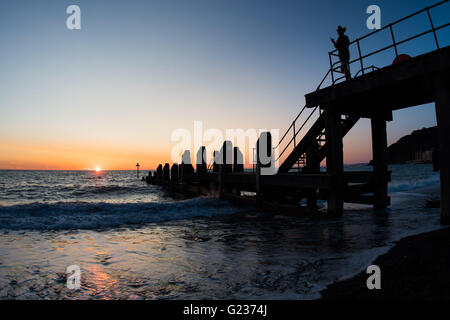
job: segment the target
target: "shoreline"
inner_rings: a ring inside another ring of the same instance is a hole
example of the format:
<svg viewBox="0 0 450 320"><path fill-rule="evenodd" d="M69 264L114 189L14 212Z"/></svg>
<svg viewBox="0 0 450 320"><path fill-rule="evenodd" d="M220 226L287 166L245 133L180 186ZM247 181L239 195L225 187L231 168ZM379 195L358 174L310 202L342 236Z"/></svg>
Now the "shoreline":
<svg viewBox="0 0 450 320"><path fill-rule="evenodd" d="M411 300L418 299L437 300L450 300L450 228L446 228L407 237L400 240L387 253L377 257L372 264L379 266L381 270L381 290L367 290L366 282L369 275L364 270L351 278L333 283L320 292L322 300Z"/></svg>

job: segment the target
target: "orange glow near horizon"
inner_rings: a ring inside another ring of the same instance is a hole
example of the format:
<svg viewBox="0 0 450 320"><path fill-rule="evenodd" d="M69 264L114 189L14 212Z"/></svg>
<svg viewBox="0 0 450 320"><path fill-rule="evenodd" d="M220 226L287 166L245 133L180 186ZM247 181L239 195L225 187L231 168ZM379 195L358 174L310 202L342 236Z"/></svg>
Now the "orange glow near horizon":
<svg viewBox="0 0 450 320"><path fill-rule="evenodd" d="M101 171L114 170L135 170L136 159L140 159L141 167L142 171L155 169L159 163L170 162L170 149L154 151L155 150L140 150L136 148L97 146L61 145L57 144L48 144L38 143L34 144L21 141L5 142L0 140L0 169L15 170L87 170L97 172L97 168Z"/></svg>
<svg viewBox="0 0 450 320"><path fill-rule="evenodd" d="M170 153L170 144L164 149L160 148L156 151L138 150L116 149L93 147L95 148L78 146L74 147L23 143L19 142L13 143L2 143L0 140L0 148L2 152L0 159L0 169L17 170L86 170L93 171L97 173L110 170L135 170L136 159L140 159L141 167L141 171L155 170L159 164L167 163L172 164ZM346 144L344 160L346 164L368 162L371 155L370 144L363 147L356 142L350 139ZM245 168L252 168L251 161L246 160ZM212 155L208 154L208 163ZM193 155L191 161L195 160Z"/></svg>

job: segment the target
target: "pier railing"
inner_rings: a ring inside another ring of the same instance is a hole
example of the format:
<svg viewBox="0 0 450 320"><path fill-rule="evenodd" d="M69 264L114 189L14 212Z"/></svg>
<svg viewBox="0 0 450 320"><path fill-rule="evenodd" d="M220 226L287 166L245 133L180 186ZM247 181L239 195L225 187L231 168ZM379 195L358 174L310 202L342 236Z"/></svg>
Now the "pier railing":
<svg viewBox="0 0 450 320"><path fill-rule="evenodd" d="M449 27L450 23L446 23L439 26L435 26L432 16L432 10L442 6L450 1L450 0L444 0L400 19L364 36L353 40L350 44L358 54L357 58L354 59L349 62L350 66L356 64L358 65L355 77L377 69L375 66L365 66L365 60L368 58L393 48L396 60L399 60L399 46L411 41L425 36L429 34L433 35L435 45L435 49L439 49L440 47L437 31ZM425 15L429 23L429 29L423 31L419 33L402 40L398 41L395 32L394 27L419 15ZM389 32L388 36L392 39L392 43L388 45L363 55L361 41L383 32ZM328 53L329 57L330 68L320 84L321 86L330 75L331 77L331 81L332 85L345 78L341 70L341 61L333 61L339 59L338 50L336 49Z"/></svg>
<svg viewBox="0 0 450 320"><path fill-rule="evenodd" d="M440 48L439 40L437 31L441 30L450 26L449 22L436 27L432 17L431 10L442 6L450 1L450 0L444 0L407 16L383 27L362 37L355 39L350 43L350 47L355 47L358 53L358 57L349 62L350 66L357 64L357 71L353 77L355 78L379 69L380 68L367 63L367 59L390 49L394 50L395 57L398 62L400 56L398 47L403 44L432 33L434 40L435 48L428 51L433 51ZM306 105L304 106L281 138L277 146L274 147L274 151L279 149L278 160L289 154L288 150L294 148L304 135L302 132L306 132L309 128L310 120L321 113L320 108L317 106L308 113ZM399 41L396 38L394 27L405 21L409 20L414 17L426 14L430 28L415 35ZM332 86L345 78L341 70L341 61L332 61L340 58L336 49L328 53L329 57L330 68L329 69L316 89L317 92L324 84L330 78ZM363 55L361 41L369 38L382 32L389 32L392 43L386 46ZM306 116L305 120L300 123L302 115Z"/></svg>

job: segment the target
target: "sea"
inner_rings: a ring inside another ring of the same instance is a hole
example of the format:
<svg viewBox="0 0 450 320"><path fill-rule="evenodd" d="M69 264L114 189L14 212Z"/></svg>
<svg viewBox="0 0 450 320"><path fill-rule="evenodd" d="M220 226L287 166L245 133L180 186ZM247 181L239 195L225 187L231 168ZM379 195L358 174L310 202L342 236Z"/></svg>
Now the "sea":
<svg viewBox="0 0 450 320"><path fill-rule="evenodd" d="M257 213L252 207L243 207L212 197L185 199L170 194L159 186L149 185L136 177L136 171L0 171L0 299L316 299L328 284L351 277L368 267L376 257L387 252L400 238L439 229L439 209L426 207L427 200L439 199L439 173L434 173L430 164L390 165L393 181L388 185L392 203L388 209L374 211L371 207L362 205L346 205L343 219L329 220ZM80 288L74 289L67 286L68 266L77 266L80 271ZM347 165L345 170L372 170L368 165ZM326 203L319 203L323 210Z"/></svg>

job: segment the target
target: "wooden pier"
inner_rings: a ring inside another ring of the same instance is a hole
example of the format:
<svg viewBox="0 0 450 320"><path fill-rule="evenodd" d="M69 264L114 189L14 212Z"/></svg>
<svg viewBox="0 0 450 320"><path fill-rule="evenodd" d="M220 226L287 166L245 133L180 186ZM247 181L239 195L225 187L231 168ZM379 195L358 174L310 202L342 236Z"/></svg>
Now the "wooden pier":
<svg viewBox="0 0 450 320"><path fill-rule="evenodd" d="M256 169L252 172L244 171L241 151L226 140L221 149L214 152L214 165L209 169L205 160L205 147L199 148L195 160L196 168L191 164L189 151L185 152L181 164L161 165L146 179L149 183L161 185L170 190L192 196L211 195L244 203L251 203L259 210L269 210L298 215L321 217L342 217L345 202L372 205L374 209L383 209L390 205L387 186L391 179L387 161L387 140L386 123L393 120L392 111L434 102L439 135L441 191L441 223L450 225L450 47L440 48L436 31L448 27L449 23L436 28L431 19L430 10L448 2L447 0L413 14L353 42L360 52L359 57L350 62L360 67L357 77L345 82L339 82L343 77L334 78L340 71L339 62L332 62L336 52L330 52L330 69L324 79L332 77L332 85L306 95L306 104L281 140L289 141L289 132L293 132L293 137L280 154L286 156L274 175L261 174L263 169L273 164L273 149L270 133L263 133L257 143ZM366 172L344 172L343 157L343 138L361 118L371 119L373 170ZM361 56L360 41L378 32L389 31L393 35L392 26L418 14L427 14L430 20L431 28L421 34L399 42L394 41L387 47L365 56ZM393 65L379 69L373 66L364 67L364 59L381 51L393 49L398 59L398 45L427 34L433 34L436 42L436 48L427 53ZM305 123L295 126L303 114L307 114L309 110L318 117L305 133L301 132ZM317 200L327 200L327 212L316 210ZM326 160L326 171L321 173L320 164ZM268 150L259 150L260 142Z"/></svg>

